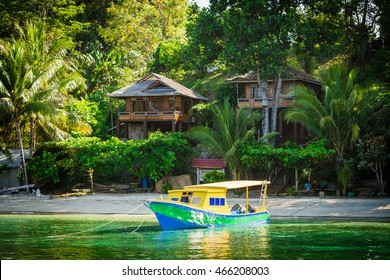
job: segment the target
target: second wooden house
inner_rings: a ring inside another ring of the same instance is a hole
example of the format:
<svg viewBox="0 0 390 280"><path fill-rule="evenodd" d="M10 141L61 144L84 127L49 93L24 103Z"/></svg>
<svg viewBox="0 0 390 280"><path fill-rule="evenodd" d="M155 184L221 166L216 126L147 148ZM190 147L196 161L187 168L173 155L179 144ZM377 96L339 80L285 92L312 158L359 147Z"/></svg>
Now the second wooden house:
<svg viewBox="0 0 390 280"><path fill-rule="evenodd" d="M291 66L286 66L284 69L282 78L281 91L278 104L278 110L277 131L280 135L276 142L277 145L285 142L289 140L299 144L303 144L311 139L304 127L296 123L288 124L284 122L283 118L279 113L284 109L293 105L294 100L295 99L288 95L289 91L295 87L300 85L308 87L314 90L318 94L320 94L320 83L312 76ZM246 74L236 76L229 79L225 82L236 85L237 106L260 110L263 108L263 95L267 96L270 115L274 107L274 95L276 90L274 80L268 79L269 88L267 92L262 92L259 86L256 72L252 71Z"/></svg>

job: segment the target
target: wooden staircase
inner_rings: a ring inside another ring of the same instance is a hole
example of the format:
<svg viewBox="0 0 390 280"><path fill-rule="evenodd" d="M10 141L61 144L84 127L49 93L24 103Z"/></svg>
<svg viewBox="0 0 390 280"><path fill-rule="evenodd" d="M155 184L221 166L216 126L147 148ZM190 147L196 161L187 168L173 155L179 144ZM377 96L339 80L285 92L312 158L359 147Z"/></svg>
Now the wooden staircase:
<svg viewBox="0 0 390 280"><path fill-rule="evenodd" d="M142 188L140 186L139 178L134 176L130 175L128 181L129 187L129 191L130 193L137 192L142 192Z"/></svg>
<svg viewBox="0 0 390 280"><path fill-rule="evenodd" d="M130 193L137 192L142 192L142 188L140 187L140 183L139 178L127 172L122 175L122 179L121 182L129 186L128 192Z"/></svg>
<svg viewBox="0 0 390 280"><path fill-rule="evenodd" d="M277 171L273 173L272 172L270 177L271 184L268 188L268 192L267 190L268 195L279 195L288 184L289 183L291 178L291 174L290 170L286 168L283 168Z"/></svg>

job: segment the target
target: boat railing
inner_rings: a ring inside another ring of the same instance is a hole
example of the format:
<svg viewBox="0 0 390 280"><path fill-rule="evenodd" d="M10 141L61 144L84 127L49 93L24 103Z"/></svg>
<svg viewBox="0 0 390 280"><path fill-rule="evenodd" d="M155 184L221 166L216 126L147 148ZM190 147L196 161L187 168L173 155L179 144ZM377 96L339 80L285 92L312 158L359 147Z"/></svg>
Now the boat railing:
<svg viewBox="0 0 390 280"><path fill-rule="evenodd" d="M259 210L260 211L265 211L266 207L267 192L268 184L264 184L266 185L262 185L260 193Z"/></svg>

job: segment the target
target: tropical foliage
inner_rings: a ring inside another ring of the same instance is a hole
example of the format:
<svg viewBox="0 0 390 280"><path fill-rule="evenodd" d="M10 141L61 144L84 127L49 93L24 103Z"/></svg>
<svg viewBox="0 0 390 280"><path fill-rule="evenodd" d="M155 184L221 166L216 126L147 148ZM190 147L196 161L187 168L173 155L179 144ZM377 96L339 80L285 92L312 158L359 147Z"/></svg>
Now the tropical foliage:
<svg viewBox="0 0 390 280"><path fill-rule="evenodd" d="M305 126L313 135L326 139L329 145L335 149L337 157L337 174L345 192L347 186L348 178L352 176L347 164L344 164L344 161L355 146L359 138L362 125L372 116L377 105L375 100L378 96L378 89L375 84L363 87L356 83L357 75L356 70L349 70L347 64L341 63L332 65L330 68L321 72L319 79L323 89L324 95L321 99L311 90L305 87L297 87L289 93L296 98L295 106L288 109L284 112L285 118L288 122L298 122Z"/></svg>
<svg viewBox="0 0 390 280"><path fill-rule="evenodd" d="M139 178L148 177L155 181L159 180L165 176L182 174L188 172L187 168L190 164L192 150L183 134L177 133L162 134L161 132L156 132L147 139L135 141L124 142L115 137L104 141L94 137L88 137L72 138L59 142L48 142L44 145L36 152L36 156L27 164L28 170L34 174L32 178L37 185L49 187L58 186L69 187L78 182L82 184L87 171L93 170L94 181L100 182L125 180L124 175L131 175Z"/></svg>
<svg viewBox="0 0 390 280"><path fill-rule="evenodd" d="M383 168L387 160L390 156L390 154L386 145L384 136L369 136L359 139L357 146L357 167L360 169L373 171L375 173L380 192L380 194L385 194L385 188L383 174Z"/></svg>
<svg viewBox="0 0 390 280"><path fill-rule="evenodd" d="M188 137L193 140L198 141L202 147L217 156L221 157L226 161L232 177L234 179L240 179L243 168L237 151L239 144L253 139L256 132L256 124L261 118L261 114L247 109L243 107L238 109L237 114L226 99L222 105L215 105L213 112L213 127L199 126L191 128L189 132Z"/></svg>
<svg viewBox="0 0 390 280"><path fill-rule="evenodd" d="M60 181L59 174L59 168L56 162L56 158L53 154L49 152L43 151L42 155L38 155L32 158L28 163L27 169L29 174L31 174L31 178L37 188L43 187L47 184L55 184Z"/></svg>
<svg viewBox="0 0 390 280"><path fill-rule="evenodd" d="M48 38L45 32L45 24L42 22L37 24L29 23L26 32L19 27L19 37L14 37L9 41L0 41L0 105L5 113L9 115L16 130L16 138L19 145L24 175L24 181L26 185L28 181L23 150L23 142L21 132L22 123L30 123L31 145L34 149L35 135L37 125L41 124L44 131L60 138L68 124L72 125L71 118L64 109L63 104L66 104L66 93L74 89L82 83L82 77L69 68L65 60L66 53L69 46L66 41L59 39L55 41ZM62 127L56 126L56 124L62 125Z"/></svg>
<svg viewBox="0 0 390 280"><path fill-rule="evenodd" d="M297 87L289 93L296 98L295 106L290 108L285 111L285 119L289 122L297 122L303 124L312 133L317 136L327 139L329 144L333 146L337 153L338 158L341 159L345 156L346 151L355 145L360 134L361 126L371 115L375 107L375 103L378 92L375 85L364 88L356 83L357 73L354 69L349 72L347 64L342 63L333 65L328 69L320 73L319 80L325 93L322 99L318 98L313 91L305 87Z"/></svg>
<svg viewBox="0 0 390 280"><path fill-rule="evenodd" d="M296 174L303 171L305 169L311 169L312 167L324 162L332 160L335 153L334 150L325 148L325 140L319 140L304 147L300 147L292 143L286 143L284 147L275 148L258 141L250 144L242 145L240 148L240 153L242 156L243 163L252 167L259 167L264 170L271 170L284 167L297 170ZM298 176L296 176L295 184L296 190L298 187Z"/></svg>
<svg viewBox="0 0 390 280"><path fill-rule="evenodd" d="M135 173L135 166L122 167L122 162L111 165L99 162L99 158L113 147L123 145L111 140L118 113L125 104L108 98L107 94L140 78L152 70L172 78L222 104L227 97L235 108L236 89L224 82L226 78L251 70L258 71L259 83L265 93L268 89L267 78L277 81L283 78L282 67L290 64L318 77L323 87L323 97L300 87L295 90L298 106L286 115L289 121L301 122L314 136L324 138L328 146L334 148L338 161L339 179L346 185L355 168L363 162L374 162L363 152L371 146L362 144L357 151L356 143L364 143L373 137L383 137L386 152L388 151L390 94L385 85L390 83L390 48L389 1L382 0L366 1L277 1L263 0L249 1L211 0L208 9L201 9L185 0L116 0L112 1L84 0L27 0L23 1L1 1L0 6L0 139L2 147L12 148L49 149L47 141L60 141L61 145L50 151L56 159L60 177L85 168L96 168L93 176L98 177L106 172L113 174L123 170ZM199 123L212 130L219 125L213 120L215 105L194 107L191 113ZM222 157L231 158L233 170L244 170L237 156L235 141L230 141L221 152L213 143L204 143ZM147 165L156 178L184 167L184 163L168 153L166 162L160 162L162 168L159 172L153 164ZM72 136L89 135L97 137L90 140L78 138L67 141L81 141L85 155L90 154L91 160L75 158L77 148L65 148L64 139ZM268 113L266 105L263 114L263 135L276 128L277 109ZM159 137L137 147L146 153L131 155L143 162L148 160L146 154L150 152L161 156L165 152L157 150L148 150L143 145L165 145ZM108 163L113 163L116 152L106 154ZM270 89L278 95L282 87ZM26 169L23 181L28 181ZM316 71L328 67L329 71ZM301 110L309 116L299 115ZM269 101L263 93L264 102ZM142 174L150 171L138 170ZM274 99L273 108L278 106Z"/></svg>
<svg viewBox="0 0 390 280"><path fill-rule="evenodd" d="M221 182L226 180L226 174L216 170L213 170L205 174L203 178L205 184L206 183L210 183Z"/></svg>

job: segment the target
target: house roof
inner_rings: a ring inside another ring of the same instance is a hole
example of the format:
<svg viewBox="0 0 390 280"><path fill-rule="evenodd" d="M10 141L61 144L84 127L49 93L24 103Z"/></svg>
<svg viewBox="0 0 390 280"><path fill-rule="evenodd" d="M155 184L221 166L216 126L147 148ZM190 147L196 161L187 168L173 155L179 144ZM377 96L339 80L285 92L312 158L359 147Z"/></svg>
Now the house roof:
<svg viewBox="0 0 390 280"><path fill-rule="evenodd" d="M161 75L154 73L152 73L147 76L136 82L126 87L120 89L107 95L113 98L138 97L163 96L171 95L172 96L176 96L180 95L189 97L189 98L202 100L206 101L210 100L207 97L203 96L184 86L176 82Z"/></svg>
<svg viewBox="0 0 390 280"><path fill-rule="evenodd" d="M1 164L5 163L7 166L7 168L16 168L21 164L20 151L19 149L9 149L10 155L11 153L11 158L9 158L4 154L0 152L0 164ZM26 160L29 159L30 159L30 150L26 149L24 151L24 156Z"/></svg>
<svg viewBox="0 0 390 280"><path fill-rule="evenodd" d="M283 80L299 80L317 84L319 84L319 83L316 78L311 75L300 70L294 67L288 65L284 67L284 75L285 73ZM227 83L238 83L253 82L257 82L257 74L255 71L251 71L245 74L235 76L226 80Z"/></svg>
<svg viewBox="0 0 390 280"><path fill-rule="evenodd" d="M226 163L225 160L221 159L211 159L199 158L195 158L194 160L193 158L192 165L194 167L213 168L224 168L226 167Z"/></svg>

